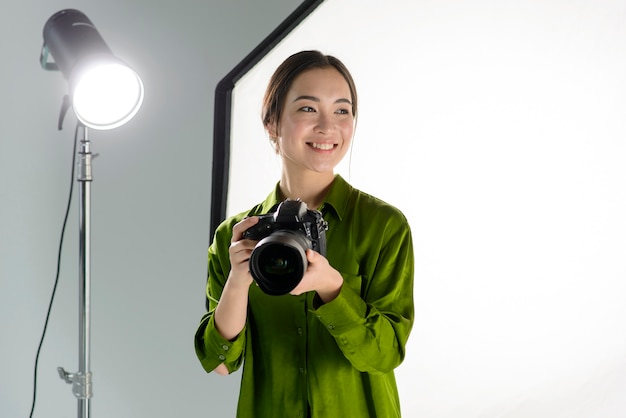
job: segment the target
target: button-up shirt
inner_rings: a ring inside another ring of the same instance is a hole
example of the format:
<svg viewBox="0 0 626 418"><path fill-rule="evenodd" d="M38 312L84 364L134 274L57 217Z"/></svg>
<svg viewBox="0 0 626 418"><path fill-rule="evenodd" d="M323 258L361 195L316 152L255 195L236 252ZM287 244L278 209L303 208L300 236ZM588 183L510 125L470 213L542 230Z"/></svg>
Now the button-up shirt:
<svg viewBox="0 0 626 418"><path fill-rule="evenodd" d="M225 340L216 329L213 314L230 270L229 249L233 226L245 217L267 213L281 201L278 185L265 201L248 211L229 218L219 226L208 252L208 270L207 293L210 303L209 311L202 319L195 337L195 350L202 365L208 373L223 362L231 373L244 364L238 406L238 417L278 418L311 417L317 418L350 417L400 417L400 406L394 371L405 357L405 347L414 319L413 292L414 259L411 232L405 216L396 208L351 186L341 176L337 175L320 209L328 226L326 233L328 262L342 275L344 282L339 295L324 305L314 291L298 296L287 295L277 296L266 295L257 285L250 286L247 323L243 331L232 341Z"/></svg>

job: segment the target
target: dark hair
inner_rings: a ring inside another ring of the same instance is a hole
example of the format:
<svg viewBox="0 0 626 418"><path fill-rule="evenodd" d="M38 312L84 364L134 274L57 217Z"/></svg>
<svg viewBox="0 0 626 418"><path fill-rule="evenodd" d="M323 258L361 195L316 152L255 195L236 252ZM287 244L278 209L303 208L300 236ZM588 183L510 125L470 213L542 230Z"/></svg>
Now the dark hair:
<svg viewBox="0 0 626 418"><path fill-rule="evenodd" d="M281 116L286 95L296 77L307 70L314 69L334 68L343 76L348 84L351 93L352 109L353 116L356 118L357 114L357 96L356 87L352 77L346 66L338 59L329 55L325 55L320 52L315 50L303 51L294 54L287 58L275 71L271 78L266 91L263 102L262 119L263 123L266 128L274 124L278 126Z"/></svg>

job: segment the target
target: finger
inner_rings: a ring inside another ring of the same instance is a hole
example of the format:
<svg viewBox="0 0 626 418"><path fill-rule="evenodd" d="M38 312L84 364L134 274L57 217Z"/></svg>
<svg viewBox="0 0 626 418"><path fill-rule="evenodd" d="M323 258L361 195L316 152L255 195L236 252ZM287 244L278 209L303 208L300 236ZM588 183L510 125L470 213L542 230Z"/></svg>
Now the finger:
<svg viewBox="0 0 626 418"><path fill-rule="evenodd" d="M231 260L238 262L244 262L249 259L251 254L254 247L248 243L243 241L232 242L229 248L229 252L230 254Z"/></svg>
<svg viewBox="0 0 626 418"><path fill-rule="evenodd" d="M243 237L243 233L248 229L257 223L258 223L258 216L253 216L251 217L247 217L242 220L236 224L233 228L232 236L231 241L232 242L240 241Z"/></svg>
<svg viewBox="0 0 626 418"><path fill-rule="evenodd" d="M303 288L302 284L300 284L297 286L288 293L293 296L298 296L305 292L305 291Z"/></svg>
<svg viewBox="0 0 626 418"><path fill-rule="evenodd" d="M315 263L318 255L320 254L316 252L317 251L311 249L307 249L306 254L307 261L310 263Z"/></svg>

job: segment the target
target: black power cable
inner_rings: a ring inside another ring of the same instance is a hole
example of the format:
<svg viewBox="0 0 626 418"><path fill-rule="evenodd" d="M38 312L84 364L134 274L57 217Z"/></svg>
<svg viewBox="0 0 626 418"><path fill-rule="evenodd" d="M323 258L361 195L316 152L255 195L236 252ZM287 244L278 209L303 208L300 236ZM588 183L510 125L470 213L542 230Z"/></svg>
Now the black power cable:
<svg viewBox="0 0 626 418"><path fill-rule="evenodd" d="M59 281L62 251L64 236L71 206L74 182L75 172L78 131L80 124L77 124L74 136L74 141L72 163L70 188L68 201L63 223L58 250L57 267L56 275L52 292L46 316L43 330L35 359L33 387L33 395L31 409L29 417L32 418L34 413L36 403L37 383L37 372L40 353L46 333L49 321L54 299Z"/></svg>

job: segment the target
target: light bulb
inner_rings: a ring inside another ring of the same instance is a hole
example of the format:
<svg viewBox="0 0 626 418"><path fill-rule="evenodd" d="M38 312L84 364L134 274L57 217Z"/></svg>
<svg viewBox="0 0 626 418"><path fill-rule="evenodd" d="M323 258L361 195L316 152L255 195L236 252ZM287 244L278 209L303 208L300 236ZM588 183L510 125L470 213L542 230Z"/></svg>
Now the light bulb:
<svg viewBox="0 0 626 418"><path fill-rule="evenodd" d="M86 126L102 130L115 128L125 123L135 115L142 104L144 92L141 80L137 74L130 68L118 62L112 62L91 66L77 75L73 91L73 107L78 119Z"/></svg>

